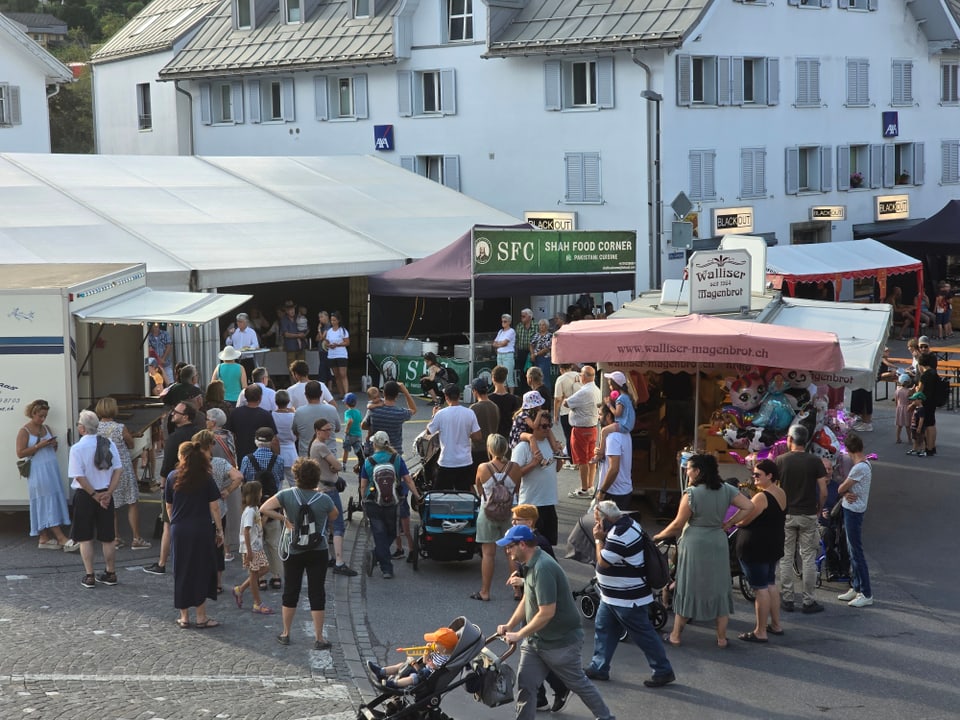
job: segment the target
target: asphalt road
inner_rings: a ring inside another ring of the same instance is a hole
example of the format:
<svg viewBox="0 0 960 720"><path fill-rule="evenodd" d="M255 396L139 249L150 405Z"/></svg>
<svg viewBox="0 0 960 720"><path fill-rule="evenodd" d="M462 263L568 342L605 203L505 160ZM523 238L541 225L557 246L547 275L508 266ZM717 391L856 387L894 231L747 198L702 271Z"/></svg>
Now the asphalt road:
<svg viewBox="0 0 960 720"><path fill-rule="evenodd" d="M504 585L507 564L499 556L492 602L483 603L467 597L479 587L479 561L443 563L423 559L418 573L401 561L395 579L329 577L326 633L335 641L333 651L313 651L304 606L298 612L291 647L276 644L279 620L238 610L228 598L211 604L210 614L225 624L209 631L178 630L172 605L172 578L146 575L139 568L155 560L155 551L119 551L119 586L81 589L79 556L39 551L26 535L26 513L0 515L0 718L140 719L231 718L343 719L355 717L358 703L374 695L360 668L365 658L396 659L396 647L418 643L422 633L463 614L488 634L512 612L511 592ZM665 689L649 690L641 685L649 671L639 650L624 643L616 652L611 680L599 688L620 719L648 716L663 718L955 718L960 716L960 658L955 639L960 628L960 567L954 529L960 497L956 480L960 415L940 413L939 455L932 458L907 458L893 440L893 404L880 401L874 417L876 432L865 436L870 450L878 453L864 539L877 601L873 607L856 611L834 599L845 588L825 585L817 594L828 610L816 616L784 615L785 635L762 647L738 642L735 634L752 627L752 608L737 594L728 650L716 649L712 628L699 625L686 628L682 647L668 650L679 680ZM443 709L455 719L511 718L512 705L490 710L459 689L444 696ZM561 473L561 527L569 529L587 502L565 498L577 482L571 471ZM356 519L348 529L347 544L357 569L368 539ZM589 567L563 560L574 590L589 580ZM585 707L573 697L562 716L587 718ZM423 426L427 408L421 407L421 419L406 426L406 446ZM592 623L585 621L584 661L592 651ZM237 563L231 563L224 584L231 585L242 576ZM658 526L652 509L644 507L642 521L651 530ZM269 592L266 602L279 607L279 593ZM152 513L143 512L144 527L152 526Z"/></svg>

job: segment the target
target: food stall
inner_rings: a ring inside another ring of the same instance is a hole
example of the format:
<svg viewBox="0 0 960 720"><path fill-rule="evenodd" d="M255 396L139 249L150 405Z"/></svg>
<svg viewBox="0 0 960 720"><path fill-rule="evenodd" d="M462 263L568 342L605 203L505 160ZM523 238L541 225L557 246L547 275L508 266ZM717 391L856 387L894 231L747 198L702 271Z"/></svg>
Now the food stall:
<svg viewBox="0 0 960 720"><path fill-rule="evenodd" d="M4 355L0 384L0 434L12 440L4 445L5 467L13 468L15 463L13 438L25 421L24 409L33 399L44 398L51 404L47 424L60 439L58 457L65 480L69 447L76 439L76 419L80 410L93 406L100 397L115 396L122 409L117 419L127 425L133 435L142 435L141 443L150 444L149 429L163 412L156 398L150 397L146 372L148 323L156 320L178 328L177 338L187 338L177 355L193 361L203 357L215 358L219 343L215 319L247 300L250 296L152 290L146 286L146 265L95 263L90 264L8 264L0 290L0 354ZM27 484L13 472L0 477L0 508L23 508L29 503Z"/></svg>

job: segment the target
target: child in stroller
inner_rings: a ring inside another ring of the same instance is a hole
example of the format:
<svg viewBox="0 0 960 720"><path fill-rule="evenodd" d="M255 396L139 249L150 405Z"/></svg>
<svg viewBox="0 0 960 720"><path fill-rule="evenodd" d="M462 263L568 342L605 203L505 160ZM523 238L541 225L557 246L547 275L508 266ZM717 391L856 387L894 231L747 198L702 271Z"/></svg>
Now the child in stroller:
<svg viewBox="0 0 960 720"><path fill-rule="evenodd" d="M382 667L371 661L367 661L367 667L374 676L381 679L383 686L389 688L402 688L417 685L432 675L435 670L447 663L459 640L457 634L448 627L442 627L433 632L423 634L427 645L400 649L408 654L408 659L404 662ZM423 655L416 656L421 650Z"/></svg>

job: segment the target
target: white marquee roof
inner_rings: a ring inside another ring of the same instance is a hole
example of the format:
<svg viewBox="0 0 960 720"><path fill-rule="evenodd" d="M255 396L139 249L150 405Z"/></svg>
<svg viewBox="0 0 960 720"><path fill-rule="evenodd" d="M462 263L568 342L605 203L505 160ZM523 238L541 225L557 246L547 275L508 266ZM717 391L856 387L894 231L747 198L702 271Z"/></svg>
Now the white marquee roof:
<svg viewBox="0 0 960 720"><path fill-rule="evenodd" d="M398 266L450 244L475 224L517 224L520 220L373 156L299 157L220 157L0 154L0 245L5 249L0 263L75 262L146 263L151 288L187 289L193 271L200 289L291 280L375 274Z"/></svg>

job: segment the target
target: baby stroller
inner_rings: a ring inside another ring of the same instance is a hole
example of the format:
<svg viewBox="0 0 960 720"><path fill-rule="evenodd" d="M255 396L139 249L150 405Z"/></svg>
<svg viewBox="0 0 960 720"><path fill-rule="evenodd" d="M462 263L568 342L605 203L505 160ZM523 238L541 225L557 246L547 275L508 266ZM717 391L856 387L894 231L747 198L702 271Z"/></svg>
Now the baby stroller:
<svg viewBox="0 0 960 720"><path fill-rule="evenodd" d="M412 476L419 493L423 496L432 489L435 483L439 464L440 441L437 433L432 434L425 429L414 439L414 447L420 459L420 467L414 472Z"/></svg>
<svg viewBox="0 0 960 720"><path fill-rule="evenodd" d="M469 692L474 692L479 700L493 707L513 700L514 671L503 663L516 648L511 645L502 656L498 656L486 647L499 636L484 639L479 627L460 616L448 626L460 636L457 645L447 662L419 684L403 688L383 688L379 679L367 669L369 679L380 694L372 702L361 705L358 712L358 720L450 720L440 707L444 695L457 687L465 686Z"/></svg>
<svg viewBox="0 0 960 720"><path fill-rule="evenodd" d="M418 570L420 557L441 561L469 560L482 549L476 541L476 528L480 502L479 498L472 493L448 491L437 491L424 493L422 505L419 510L420 522L416 524L412 549L414 570Z"/></svg>

